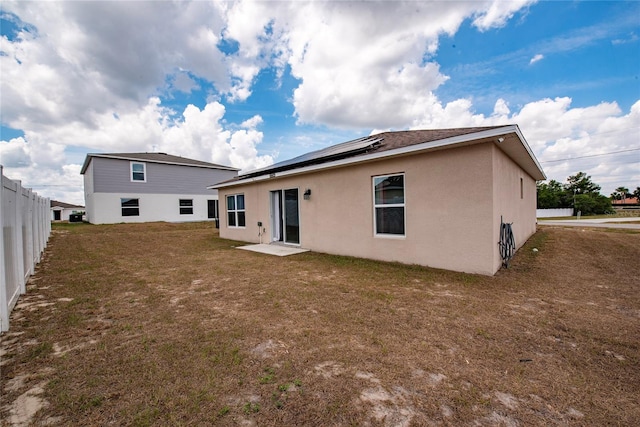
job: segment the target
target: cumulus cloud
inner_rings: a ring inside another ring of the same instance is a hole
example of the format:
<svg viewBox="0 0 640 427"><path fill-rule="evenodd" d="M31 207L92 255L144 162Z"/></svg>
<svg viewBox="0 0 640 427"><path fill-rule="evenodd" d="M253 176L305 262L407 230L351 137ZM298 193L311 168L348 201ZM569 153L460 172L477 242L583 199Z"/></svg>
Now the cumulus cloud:
<svg viewBox="0 0 640 427"><path fill-rule="evenodd" d="M259 156L255 147L262 141L263 135L255 129L260 120L256 117L247 121L248 130L234 131L235 126L224 119L225 107L219 102L221 97L243 101L250 93L251 81L260 69L256 64L230 59L218 48L226 22L226 4L215 2L62 2L30 4L23 2L4 2L2 17L16 24L16 33L0 39L2 78L0 85L3 99L2 124L24 131L24 137L0 143L1 160L8 176L31 183L36 187L55 181L58 187L46 187L48 192L65 187L71 195L73 186L82 187L81 175L70 177L81 161L70 152L85 151L106 152L151 151L155 148L189 157L242 168L263 166L274 160L269 156ZM174 111L163 106L156 94L186 93L200 89L197 78L212 84L217 94L201 109L189 104L183 111Z"/></svg>
<svg viewBox="0 0 640 427"><path fill-rule="evenodd" d="M465 18L478 11L482 3L359 2L303 3L276 2L237 3L230 11L226 36L239 41L241 57L258 60L268 55L274 65L291 67L291 74L301 81L293 94L295 113L299 123L324 124L342 128L381 127L398 127L406 125L417 112L430 108L436 101L432 92L448 79L440 73L438 64L425 59L437 49L439 35L454 33ZM251 27L244 25L249 18L259 24Z"/></svg>
<svg viewBox="0 0 640 427"><path fill-rule="evenodd" d="M19 138L15 138L8 141L3 141L0 145L0 162L4 167L13 168L23 168L27 167L32 163L29 154L29 147L24 138L20 137Z"/></svg>
<svg viewBox="0 0 640 427"><path fill-rule="evenodd" d="M174 112L162 106L159 99L154 97L143 108L122 111L118 114L104 113L93 118L96 127L89 128L77 123L55 129L48 133L28 132L22 137L0 142L0 157L6 169L4 174L14 179L23 179L25 184L37 188L47 182L67 182L69 187L83 185L80 176L71 179L70 172L77 169L79 174L79 164L68 164L64 147L84 148L92 152L151 152L155 149L172 154L245 169L253 169L271 164L275 160L269 155L259 155L257 147L262 141L263 133L255 129L263 119L259 116L255 116L240 125L243 129L233 130L224 126L225 107L217 102L210 102L202 109L189 104L177 119Z"/></svg>
<svg viewBox="0 0 640 427"><path fill-rule="evenodd" d="M76 121L92 127L91 115L100 114L125 104L138 105L166 84L166 76L174 76L174 83L183 91L193 88L183 70L213 83L221 93L231 93L234 87L225 55L216 48L225 21L217 3L195 2L49 2L34 4L27 2L9 2L2 5L15 19L30 24L13 39L2 38L0 47L4 53L0 58L3 74L1 86L3 97L3 122L17 129L40 129Z"/></svg>
<svg viewBox="0 0 640 427"><path fill-rule="evenodd" d="M244 128L250 129L254 129L258 126L263 123L263 119L260 115L256 115L251 118L243 122L240 126Z"/></svg>

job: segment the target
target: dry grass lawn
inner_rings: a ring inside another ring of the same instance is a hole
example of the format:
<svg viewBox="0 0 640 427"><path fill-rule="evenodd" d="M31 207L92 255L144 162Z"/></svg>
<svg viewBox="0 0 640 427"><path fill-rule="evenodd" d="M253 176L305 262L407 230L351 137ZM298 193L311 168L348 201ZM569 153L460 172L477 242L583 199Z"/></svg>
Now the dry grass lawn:
<svg viewBox="0 0 640 427"><path fill-rule="evenodd" d="M467 425L487 426L572 425L637 425L640 415L640 233L543 227L516 256L510 268L490 277L313 253L281 258L234 249L239 243L220 239L210 223L96 226L78 223L55 227L44 259L13 313L11 330L1 336L0 416L4 424L63 425L392 426Z"/></svg>

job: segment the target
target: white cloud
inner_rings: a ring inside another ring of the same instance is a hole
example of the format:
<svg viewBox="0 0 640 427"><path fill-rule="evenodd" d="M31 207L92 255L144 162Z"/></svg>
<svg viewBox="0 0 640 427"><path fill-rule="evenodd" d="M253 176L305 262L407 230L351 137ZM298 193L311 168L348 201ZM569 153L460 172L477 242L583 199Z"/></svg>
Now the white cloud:
<svg viewBox="0 0 640 427"><path fill-rule="evenodd" d="M225 36L240 42L237 57L259 65L266 60L278 67L290 66L292 75L301 81L293 93L294 113L300 124L320 124L343 128L402 128L413 122L423 111L438 111L441 107L433 92L449 78L440 72L439 64L428 60L437 50L439 35L454 34L465 19L472 17L474 25L483 30L501 26L516 13L531 4L531 0L508 1L493 1L457 2L238 2L230 8ZM244 74L238 69L234 73L242 77L242 82L251 82L257 73L251 69ZM247 95L248 90L239 85L239 99Z"/></svg>
<svg viewBox="0 0 640 427"><path fill-rule="evenodd" d="M529 63L530 65L535 63L543 59L544 57L545 56L541 54L537 54L532 57Z"/></svg>
<svg viewBox="0 0 640 427"><path fill-rule="evenodd" d="M240 126L243 128L251 129L255 129L258 126L263 123L263 119L260 115L256 115L251 118L243 122Z"/></svg>
<svg viewBox="0 0 640 427"><path fill-rule="evenodd" d="M26 141L22 138L17 138L7 142L0 142L0 163L4 165L3 174L11 179L20 181L24 187L31 188L37 193L46 197L80 205L84 204L83 183L80 173L81 165L60 165L35 163L34 160L42 160L42 156L38 156Z"/></svg>
<svg viewBox="0 0 640 427"><path fill-rule="evenodd" d="M220 94L226 95L229 102L244 102L251 95L253 82L263 67L276 66L280 75L287 64L301 82L292 95L295 113L300 123L316 123L342 127L403 127L419 112L432 108L437 101L432 92L448 78L440 73L438 63L427 60L438 48L438 37L442 34L454 34L465 18L474 17L474 24L482 29L503 25L508 18L531 2L527 0L508 2L486 0L475 2L248 2L64 2L44 3L6 2L4 8L38 30L24 33L12 41L2 39L2 64L3 122L14 128L45 132L63 125L97 127L96 119L107 113L142 108L149 97L168 85L185 93L197 87L192 77L199 77L213 83ZM227 57L216 47L223 37L237 41L240 49Z"/></svg>
<svg viewBox="0 0 640 427"><path fill-rule="evenodd" d="M448 78L440 73L438 64L424 60L425 56L433 53L437 47L438 35L445 33L453 34L465 18L476 11L477 4L462 3L368 2L293 3L285 2L244 2L234 6L229 13L230 20L225 34L240 42L240 56L257 60L266 56L279 66L289 65L293 76L302 81L292 94L296 117L300 123L315 123L347 128L404 126L420 111L430 108L435 101L432 92ZM245 25L248 20L258 22L254 27Z"/></svg>
<svg viewBox="0 0 640 427"><path fill-rule="evenodd" d="M0 143L0 162L4 167L15 168L24 168L30 166L31 160L29 154L29 148L24 138L19 137Z"/></svg>
<svg viewBox="0 0 640 427"><path fill-rule="evenodd" d="M94 125L88 117L127 105L139 105L167 83L167 77L177 73L177 83L185 90L182 69L211 82L224 94L233 90L226 59L216 46L225 21L216 3L195 2L47 2L34 4L29 2L5 2L2 6L38 31L23 32L12 41L2 37L1 48L7 54L0 57L3 76L0 88L3 94L3 122L14 128L25 129L44 128L77 121L90 126Z"/></svg>
<svg viewBox="0 0 640 427"><path fill-rule="evenodd" d="M24 186L30 186L37 190L43 188L49 194L57 194L52 191L64 188L69 194L82 195L82 180L79 174L80 164L69 164L64 151L66 146L83 147L92 152L150 152L155 148L163 152L244 169L253 169L271 164L275 160L269 155L259 155L256 146L262 142L263 133L254 129L262 122L261 116L255 116L241 124L242 130L230 130L224 124L225 107L217 102L208 103L202 110L189 104L177 119L172 111L162 107L158 98L151 98L146 106L138 110L122 111L118 114L105 113L94 117L95 128L90 128L77 124L59 128L46 133L28 132L24 137L0 142L0 152L7 177L24 180ZM59 196L64 201L79 203L83 201ZM47 183L56 183L56 187L52 187ZM59 143L50 143L52 139ZM78 175L72 176L74 170Z"/></svg>
<svg viewBox="0 0 640 427"><path fill-rule="evenodd" d="M538 0L515 0L503 1L497 0L499 1L485 2L490 3L488 8L482 8L482 10L476 13L476 18L472 23L482 31L492 28L504 26L507 21L514 16L514 14L532 4Z"/></svg>

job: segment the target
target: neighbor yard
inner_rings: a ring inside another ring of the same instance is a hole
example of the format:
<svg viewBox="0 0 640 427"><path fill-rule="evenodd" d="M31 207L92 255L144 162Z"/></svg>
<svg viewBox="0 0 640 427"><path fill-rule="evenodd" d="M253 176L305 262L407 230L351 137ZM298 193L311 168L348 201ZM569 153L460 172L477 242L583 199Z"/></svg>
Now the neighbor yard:
<svg viewBox="0 0 640 427"><path fill-rule="evenodd" d="M640 414L640 232L542 227L518 253L510 268L490 277L313 253L281 258L234 249L242 243L220 239L211 223L173 224L156 223L108 225L56 224L43 260L11 317L11 330L0 337L0 415L3 425L241 425L246 426L613 425L638 425Z"/></svg>

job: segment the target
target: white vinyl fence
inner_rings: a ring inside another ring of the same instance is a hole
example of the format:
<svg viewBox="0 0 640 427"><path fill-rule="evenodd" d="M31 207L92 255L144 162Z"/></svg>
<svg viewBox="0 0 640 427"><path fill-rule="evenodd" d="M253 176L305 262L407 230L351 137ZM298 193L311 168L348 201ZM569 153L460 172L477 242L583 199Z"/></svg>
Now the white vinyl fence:
<svg viewBox="0 0 640 427"><path fill-rule="evenodd" d="M30 189L22 187L20 181L14 181L4 176L0 165L1 186L0 190L0 257L2 261L0 275L0 333L9 329L9 314L16 304L20 295L26 292L26 283L38 263L45 248L51 231L50 212L50 200L39 196Z"/></svg>
<svg viewBox="0 0 640 427"><path fill-rule="evenodd" d="M560 208L556 209L537 209L536 214L537 218L561 217L568 217L573 216L573 208Z"/></svg>

